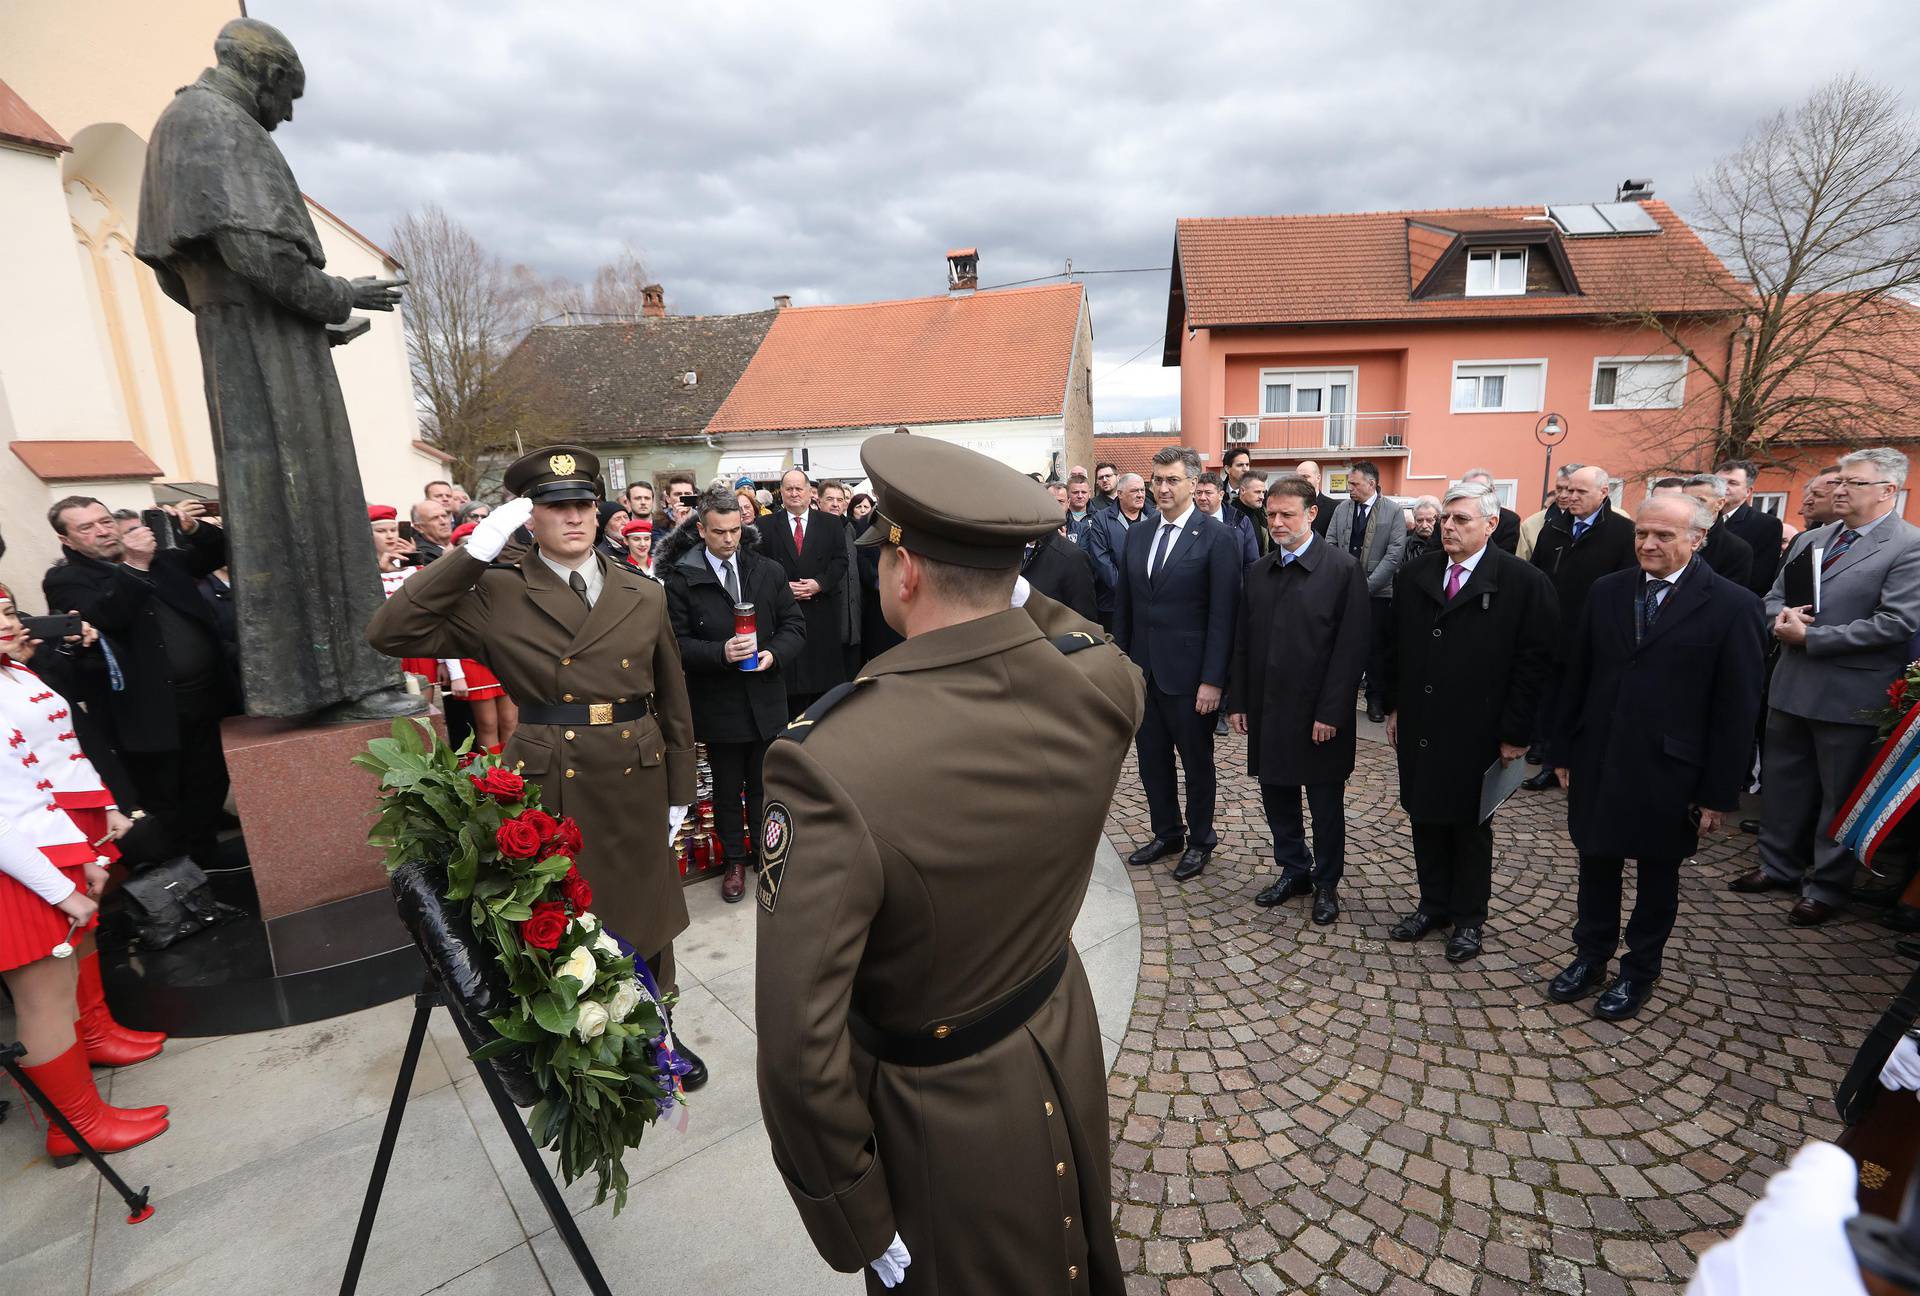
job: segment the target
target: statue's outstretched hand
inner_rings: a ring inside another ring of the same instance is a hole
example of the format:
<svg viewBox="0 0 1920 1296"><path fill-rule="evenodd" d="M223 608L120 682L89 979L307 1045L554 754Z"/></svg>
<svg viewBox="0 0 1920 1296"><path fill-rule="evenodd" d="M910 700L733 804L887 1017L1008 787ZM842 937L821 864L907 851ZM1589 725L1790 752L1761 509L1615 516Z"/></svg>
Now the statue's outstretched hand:
<svg viewBox="0 0 1920 1296"><path fill-rule="evenodd" d="M400 303L401 290L409 282L404 278L386 279L370 276L356 278L350 281L354 291L353 306L357 309L391 311Z"/></svg>

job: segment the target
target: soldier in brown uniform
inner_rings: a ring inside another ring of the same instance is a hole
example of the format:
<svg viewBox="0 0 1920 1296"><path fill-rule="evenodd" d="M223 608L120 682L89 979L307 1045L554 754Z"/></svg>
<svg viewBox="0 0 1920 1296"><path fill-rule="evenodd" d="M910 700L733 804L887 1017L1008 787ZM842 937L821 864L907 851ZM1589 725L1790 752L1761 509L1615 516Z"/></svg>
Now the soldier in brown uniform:
<svg viewBox="0 0 1920 1296"><path fill-rule="evenodd" d="M585 840L580 866L595 891L594 910L652 967L662 991L674 988L672 939L688 925L688 912L668 847L670 810L676 822L694 798L694 740L684 674L661 585L597 554L596 456L576 446L552 446L526 455L508 468L503 483L515 496L476 527L465 547L454 547L400 587L375 615L366 631L371 645L393 656L473 658L490 667L519 707L519 724L502 758L541 787L548 811L576 819ZM492 562L523 521L537 542L514 563ZM695 1067L682 1081L691 1090L706 1080L706 1069L681 1043L679 1050Z"/></svg>
<svg viewBox="0 0 1920 1296"><path fill-rule="evenodd" d="M843 1273L871 1266L868 1288L956 1296L1121 1292L1123 1286L1110 1222L1109 1135L1102 1049L1091 993L1070 939L1123 759L1143 710L1143 678L1094 625L1038 594L1012 606L1024 542L1059 527L1059 506L1037 482L970 450L920 437L879 436L861 450L878 495L871 528L858 543L881 545L879 592L888 623L907 637L791 723L766 756L757 974L758 1081L774 1158L821 1256Z"/></svg>

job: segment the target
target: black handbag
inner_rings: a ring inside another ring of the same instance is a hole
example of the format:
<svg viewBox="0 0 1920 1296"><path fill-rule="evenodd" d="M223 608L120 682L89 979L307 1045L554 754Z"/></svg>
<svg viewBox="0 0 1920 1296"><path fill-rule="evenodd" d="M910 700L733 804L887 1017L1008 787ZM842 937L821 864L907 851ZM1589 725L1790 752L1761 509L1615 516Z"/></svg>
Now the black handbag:
<svg viewBox="0 0 1920 1296"><path fill-rule="evenodd" d="M215 899L206 874L189 857L181 856L138 870L121 885L133 943L149 950L160 950L237 915L240 911Z"/></svg>

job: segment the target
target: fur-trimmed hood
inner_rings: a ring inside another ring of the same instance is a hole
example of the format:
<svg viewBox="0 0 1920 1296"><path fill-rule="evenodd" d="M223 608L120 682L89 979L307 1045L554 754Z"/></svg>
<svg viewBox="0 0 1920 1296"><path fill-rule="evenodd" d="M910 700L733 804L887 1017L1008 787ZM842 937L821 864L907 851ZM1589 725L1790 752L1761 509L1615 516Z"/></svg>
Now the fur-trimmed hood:
<svg viewBox="0 0 1920 1296"><path fill-rule="evenodd" d="M697 513L690 515L674 527L655 545L653 553L656 572L664 575L664 571L700 548L702 544L697 525ZM758 554L760 550L760 537L753 520L746 519L743 513L742 551Z"/></svg>

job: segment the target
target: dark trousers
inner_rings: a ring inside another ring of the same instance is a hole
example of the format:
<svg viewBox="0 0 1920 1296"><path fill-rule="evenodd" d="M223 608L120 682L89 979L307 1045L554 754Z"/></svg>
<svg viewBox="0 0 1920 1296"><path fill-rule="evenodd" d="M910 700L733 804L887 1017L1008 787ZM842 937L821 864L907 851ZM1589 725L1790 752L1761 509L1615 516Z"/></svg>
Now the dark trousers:
<svg viewBox="0 0 1920 1296"><path fill-rule="evenodd" d="M230 785L221 737L221 707L214 689L181 691L175 695L180 737L179 749L165 752L124 752L125 764L139 794L141 808L161 821L172 841L204 867L217 867L217 826Z"/></svg>
<svg viewBox="0 0 1920 1296"><path fill-rule="evenodd" d="M1638 860L1636 864L1636 901L1625 932L1627 951L1620 963L1621 976L1649 980L1660 976L1663 949L1675 923L1678 911L1680 860ZM1574 931L1575 948L1584 957L1610 961L1619 941L1624 859L1580 856L1578 915Z"/></svg>
<svg viewBox="0 0 1920 1296"><path fill-rule="evenodd" d="M1380 681L1383 677L1388 654L1392 651L1392 598L1372 597L1369 601L1370 620L1368 641L1365 688L1365 697L1370 706L1380 701Z"/></svg>
<svg viewBox="0 0 1920 1296"><path fill-rule="evenodd" d="M1310 875L1315 888L1335 888L1343 874L1345 833L1344 783L1319 783L1304 785L1305 798L1313 817L1313 853L1307 853L1301 801L1302 786L1260 783L1263 810L1272 836L1274 861L1286 878Z"/></svg>
<svg viewBox="0 0 1920 1296"><path fill-rule="evenodd" d="M716 827L725 855L728 859L748 860L751 854L747 844L746 824L758 832L763 810L763 762L770 743L766 741L732 743L707 743L707 749L713 787L712 794ZM739 808L744 791L746 805L744 821Z"/></svg>
<svg viewBox="0 0 1920 1296"><path fill-rule="evenodd" d="M1482 925L1486 920L1491 888L1492 827L1490 818L1486 823L1466 825L1446 823L1412 823L1411 831L1420 896L1419 911L1457 927Z"/></svg>
<svg viewBox="0 0 1920 1296"><path fill-rule="evenodd" d="M1196 713L1194 694L1167 694L1149 682L1146 689L1145 715L1135 740L1140 777L1149 805L1152 830L1157 838L1185 840L1189 845L1210 848L1218 843L1213 824L1216 796L1216 779L1213 756L1215 716ZM1184 827L1176 785L1175 753L1185 774L1186 808Z"/></svg>

